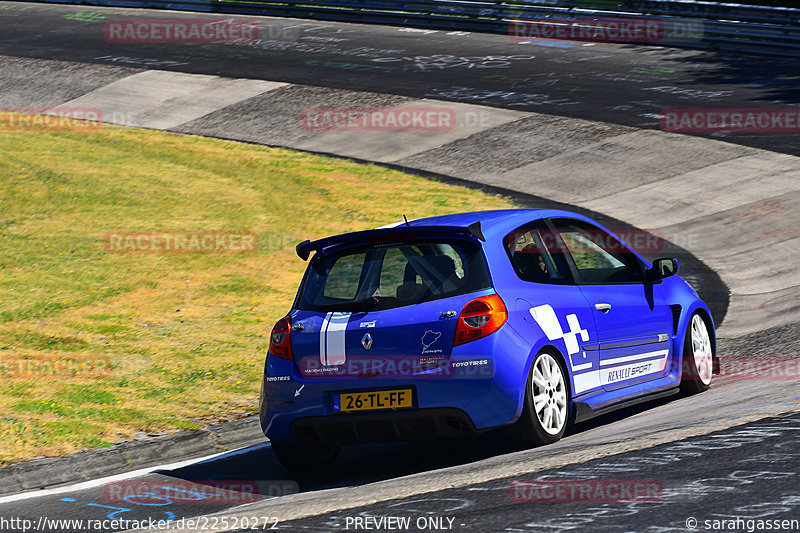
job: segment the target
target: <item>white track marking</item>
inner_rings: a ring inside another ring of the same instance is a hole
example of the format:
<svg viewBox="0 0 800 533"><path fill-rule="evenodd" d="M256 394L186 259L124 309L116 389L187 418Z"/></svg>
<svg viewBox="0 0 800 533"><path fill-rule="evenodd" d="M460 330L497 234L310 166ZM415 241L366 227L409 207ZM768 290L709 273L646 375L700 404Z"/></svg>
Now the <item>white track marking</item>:
<svg viewBox="0 0 800 533"><path fill-rule="evenodd" d="M0 497L0 504L40 497L60 494L83 490L103 485L111 482L134 478L148 474L158 470L175 470L186 466L204 464L209 462L227 458L261 449L270 446L270 442L266 442L232 451L223 452L202 457L178 462L154 466L96 479L56 488L26 492Z"/></svg>

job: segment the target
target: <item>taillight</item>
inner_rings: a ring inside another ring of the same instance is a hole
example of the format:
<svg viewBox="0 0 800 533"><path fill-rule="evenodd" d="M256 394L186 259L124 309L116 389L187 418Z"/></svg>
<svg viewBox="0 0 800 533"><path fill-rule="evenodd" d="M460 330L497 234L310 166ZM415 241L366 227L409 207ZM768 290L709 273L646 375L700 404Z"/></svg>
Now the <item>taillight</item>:
<svg viewBox="0 0 800 533"><path fill-rule="evenodd" d="M292 324L290 316L285 316L276 323L271 333L270 337L269 352L274 356L286 359L293 360L293 354L291 344L291 337L290 333Z"/></svg>
<svg viewBox="0 0 800 533"><path fill-rule="evenodd" d="M453 345L455 346L476 340L489 335L498 330L507 321L507 310L501 298L497 294L493 294L472 300L464 307L459 316Z"/></svg>

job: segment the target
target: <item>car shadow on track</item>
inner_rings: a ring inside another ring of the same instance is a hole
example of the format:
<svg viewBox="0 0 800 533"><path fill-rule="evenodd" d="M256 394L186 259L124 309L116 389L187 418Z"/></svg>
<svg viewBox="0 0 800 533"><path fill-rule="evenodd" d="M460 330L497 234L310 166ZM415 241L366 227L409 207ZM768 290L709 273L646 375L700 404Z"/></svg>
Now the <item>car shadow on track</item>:
<svg viewBox="0 0 800 533"><path fill-rule="evenodd" d="M294 475L279 464L269 446L262 446L253 450L168 471L158 471L157 474L175 479L189 480L194 483L219 483L228 480L251 480L258 483L260 497L275 497L298 491L302 492L332 488L355 486L438 469L467 464L523 450L501 431L494 431L469 438L436 440L430 441L363 445L344 447L339 459L329 470L315 474ZM638 405L600 416L570 427L565 438L583 433L592 429L614 423L665 404L675 397Z"/></svg>

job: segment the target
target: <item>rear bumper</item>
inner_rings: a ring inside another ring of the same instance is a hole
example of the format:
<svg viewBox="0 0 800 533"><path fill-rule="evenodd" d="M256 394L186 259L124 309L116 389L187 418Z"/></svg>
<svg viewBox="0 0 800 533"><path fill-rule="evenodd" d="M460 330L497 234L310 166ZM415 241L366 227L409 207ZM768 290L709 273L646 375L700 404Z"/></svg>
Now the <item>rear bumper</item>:
<svg viewBox="0 0 800 533"><path fill-rule="evenodd" d="M267 356L260 403L260 419L262 430L269 439L279 441L318 439L328 442L345 444L463 436L482 430L509 424L519 418L527 373L526 360L530 349L512 328L505 326L491 336L454 348L449 359L458 370L446 377L421 376L387 379L382 377L335 379L302 377L298 372L293 361ZM336 393L408 388L413 389L413 408L357 413L333 412L333 397ZM477 361L489 361L485 364L473 364Z"/></svg>

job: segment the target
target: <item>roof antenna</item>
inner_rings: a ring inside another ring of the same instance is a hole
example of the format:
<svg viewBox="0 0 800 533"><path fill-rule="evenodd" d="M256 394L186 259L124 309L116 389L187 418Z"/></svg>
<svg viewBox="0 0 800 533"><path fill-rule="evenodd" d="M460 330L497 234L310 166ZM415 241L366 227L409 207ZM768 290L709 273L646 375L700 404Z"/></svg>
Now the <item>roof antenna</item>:
<svg viewBox="0 0 800 533"><path fill-rule="evenodd" d="M407 219L405 214L403 214L403 218L405 222L406 227L407 226L411 226L410 225L408 221L408 219Z"/></svg>

